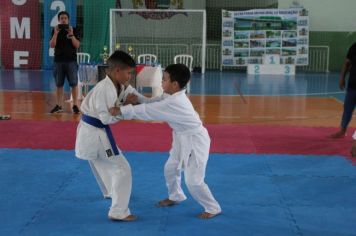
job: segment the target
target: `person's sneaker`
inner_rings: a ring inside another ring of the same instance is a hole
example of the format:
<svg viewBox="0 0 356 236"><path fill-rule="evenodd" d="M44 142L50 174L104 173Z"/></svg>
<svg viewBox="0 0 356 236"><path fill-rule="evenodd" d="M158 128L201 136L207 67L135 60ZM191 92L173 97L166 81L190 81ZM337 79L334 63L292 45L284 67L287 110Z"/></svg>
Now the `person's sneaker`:
<svg viewBox="0 0 356 236"><path fill-rule="evenodd" d="M57 105L49 112L52 113L59 113L63 112L62 107L58 105Z"/></svg>
<svg viewBox="0 0 356 236"><path fill-rule="evenodd" d="M73 111L73 113L78 114L80 113L80 111L77 105L73 105L72 109Z"/></svg>

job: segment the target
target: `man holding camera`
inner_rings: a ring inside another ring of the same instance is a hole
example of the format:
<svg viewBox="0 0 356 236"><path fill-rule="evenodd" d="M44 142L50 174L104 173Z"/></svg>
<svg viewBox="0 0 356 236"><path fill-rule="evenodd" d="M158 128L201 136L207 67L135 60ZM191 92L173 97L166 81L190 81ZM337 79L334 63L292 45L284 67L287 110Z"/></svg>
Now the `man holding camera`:
<svg viewBox="0 0 356 236"><path fill-rule="evenodd" d="M58 19L59 23L52 31L52 37L50 41L50 47L55 49L54 58L54 65L53 74L55 79L56 85L56 105L51 111L51 113L59 113L63 112L62 108L63 98L63 88L65 79L66 77L70 86L73 99L73 105L72 109L74 114L79 114L79 110L77 102L78 91L77 90L78 79L77 74L78 68L76 51L80 45L76 32L69 24L69 15L67 11L62 11L58 13Z"/></svg>

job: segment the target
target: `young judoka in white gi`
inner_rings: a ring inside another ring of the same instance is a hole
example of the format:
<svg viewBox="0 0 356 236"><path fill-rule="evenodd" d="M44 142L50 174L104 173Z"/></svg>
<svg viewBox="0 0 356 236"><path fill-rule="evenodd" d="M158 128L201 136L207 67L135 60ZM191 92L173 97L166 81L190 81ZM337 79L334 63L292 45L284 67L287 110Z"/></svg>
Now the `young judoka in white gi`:
<svg viewBox="0 0 356 236"><path fill-rule="evenodd" d="M84 99L81 105L82 118L77 128L77 133L75 149L76 156L81 159L88 160L102 192L105 197L113 199L108 215L110 220L133 221L137 217L131 214L128 206L131 193L132 183L131 169L129 164L116 145L115 141L112 136L109 125L118 122L120 119L111 115L108 108L122 104L131 88L125 87L129 79L132 70L135 66L135 62L127 53L120 51L115 51L108 60L108 66L106 78L99 82L87 95Z"/></svg>
<svg viewBox="0 0 356 236"><path fill-rule="evenodd" d="M111 114L115 117L121 117L126 120L134 119L147 120L161 120L167 122L173 130L173 141L169 158L166 163L164 169L164 173L168 190L168 198L163 200L158 203L159 206L172 206L186 199L186 197L181 187L181 171L184 170L185 182L189 191L195 200L204 207L204 212L198 215L199 218L207 219L215 216L221 213L221 209L218 203L214 198L206 183L204 181L210 146L210 138L206 129L202 124L199 116L193 107L185 92L185 88L190 78L190 71L185 65L179 64L174 64L166 67L163 78L162 86L165 93L160 97L150 99L136 93L128 98L132 102L136 101L143 104L134 106L130 105L110 108Z"/></svg>

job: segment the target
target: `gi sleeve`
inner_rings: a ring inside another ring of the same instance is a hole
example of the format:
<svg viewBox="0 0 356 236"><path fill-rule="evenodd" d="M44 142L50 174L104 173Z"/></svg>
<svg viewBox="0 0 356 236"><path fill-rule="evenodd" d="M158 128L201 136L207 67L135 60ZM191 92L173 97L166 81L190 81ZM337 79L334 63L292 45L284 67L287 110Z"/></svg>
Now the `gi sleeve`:
<svg viewBox="0 0 356 236"><path fill-rule="evenodd" d="M103 89L99 91L98 91L95 98L95 104L94 106L99 118L103 124L112 124L117 122L121 120L121 116L112 116L109 112L109 108L114 107L115 105L115 101L117 100L117 96L114 90L112 91L107 91Z"/></svg>
<svg viewBox="0 0 356 236"><path fill-rule="evenodd" d="M139 103L151 103L160 101L164 99L164 96L162 95L154 97L149 98L144 96L141 94L139 94L138 99Z"/></svg>
<svg viewBox="0 0 356 236"><path fill-rule="evenodd" d="M125 90L124 100L126 100L127 95L131 93L137 96L138 97L138 101L141 105L143 103L147 103L156 102L162 100L164 98L163 95L162 95L155 97L149 98L141 94L134 88L133 88L130 84Z"/></svg>
<svg viewBox="0 0 356 236"><path fill-rule="evenodd" d="M135 106L129 105L123 106L120 108L123 120L129 120L134 119L150 121L154 120L158 120L168 122L175 122L177 119L176 115L175 117L175 112L171 109L166 99L161 101L144 104L137 105Z"/></svg>

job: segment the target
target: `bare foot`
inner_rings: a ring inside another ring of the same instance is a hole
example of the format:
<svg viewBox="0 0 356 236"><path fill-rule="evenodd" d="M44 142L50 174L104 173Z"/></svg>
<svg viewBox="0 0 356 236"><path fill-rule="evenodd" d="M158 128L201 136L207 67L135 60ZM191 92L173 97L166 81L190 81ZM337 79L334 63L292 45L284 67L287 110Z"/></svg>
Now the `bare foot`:
<svg viewBox="0 0 356 236"><path fill-rule="evenodd" d="M115 221L120 221L129 222L137 220L137 216L134 215L130 215L125 218L121 219L117 218L114 217L109 215L110 216L108 216L110 220Z"/></svg>
<svg viewBox="0 0 356 236"><path fill-rule="evenodd" d="M220 214L221 213L213 214L206 212L204 212L200 214L199 213L198 218L203 219L210 219Z"/></svg>
<svg viewBox="0 0 356 236"><path fill-rule="evenodd" d="M342 138L346 136L346 131L342 130L339 130L339 131L330 135L330 137L335 139L340 138Z"/></svg>
<svg viewBox="0 0 356 236"><path fill-rule="evenodd" d="M159 207L163 207L172 206L178 204L178 202L170 200L171 199L166 199L159 201L157 205Z"/></svg>

